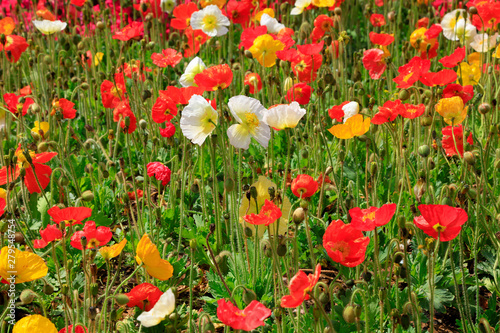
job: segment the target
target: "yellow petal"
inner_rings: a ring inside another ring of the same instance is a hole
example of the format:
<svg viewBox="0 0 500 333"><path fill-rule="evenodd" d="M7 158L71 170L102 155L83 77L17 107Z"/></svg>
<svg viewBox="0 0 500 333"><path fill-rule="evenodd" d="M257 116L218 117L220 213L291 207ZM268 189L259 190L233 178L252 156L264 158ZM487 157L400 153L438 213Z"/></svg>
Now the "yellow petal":
<svg viewBox="0 0 500 333"><path fill-rule="evenodd" d="M349 139L354 137L354 135L351 130L350 126L347 124L338 124L340 125L335 125L329 129L328 130L331 134L340 139Z"/></svg>
<svg viewBox="0 0 500 333"><path fill-rule="evenodd" d="M101 52L97 52L94 58L95 67L96 66L102 61L102 59L104 54Z"/></svg>
<svg viewBox="0 0 500 333"><path fill-rule="evenodd" d="M147 272L154 277L163 280L167 280L172 276L173 272L173 268L170 263L166 260L161 259L160 254L156 246L152 243L147 234L144 234L137 246L136 254L137 252L136 260L139 264L143 263L146 268Z"/></svg>
<svg viewBox="0 0 500 333"><path fill-rule="evenodd" d="M99 251L101 255L102 255L104 259L108 260L116 257L121 253L127 242L127 241L128 240L124 239L122 241L118 243L111 246L105 246L100 248Z"/></svg>
<svg viewBox="0 0 500 333"><path fill-rule="evenodd" d="M7 192L2 188L0 188L0 198L5 199L6 199L7 195Z"/></svg>
<svg viewBox="0 0 500 333"><path fill-rule="evenodd" d="M47 275L48 269L43 259L35 253L29 252L24 252L17 249L11 249L9 254L9 247L6 246L2 248L0 255L0 276L7 280L12 276L16 277L15 283L23 283L39 279Z"/></svg>
<svg viewBox="0 0 500 333"><path fill-rule="evenodd" d="M163 281L167 280L172 277L173 273L173 266L166 260L161 259L158 265L152 266L146 266L146 271L152 276L158 279Z"/></svg>
<svg viewBox="0 0 500 333"><path fill-rule="evenodd" d="M56 333L58 332L54 324L47 318L36 314L34 315L27 316L21 319L15 324L12 332L15 333L40 332L47 333Z"/></svg>

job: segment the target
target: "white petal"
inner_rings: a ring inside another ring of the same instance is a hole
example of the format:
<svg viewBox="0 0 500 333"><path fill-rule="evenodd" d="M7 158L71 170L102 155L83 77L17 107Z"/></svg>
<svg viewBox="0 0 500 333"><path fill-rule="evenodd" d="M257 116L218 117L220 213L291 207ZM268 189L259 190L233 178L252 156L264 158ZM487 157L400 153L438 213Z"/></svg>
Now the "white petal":
<svg viewBox="0 0 500 333"><path fill-rule="evenodd" d="M237 121L241 123L243 121L242 118L245 114L245 113L250 112L255 114L259 120L263 120L263 111L266 110L261 103L257 99L241 95L233 97L229 99L228 104L231 114L235 117Z"/></svg>
<svg viewBox="0 0 500 333"><path fill-rule="evenodd" d="M342 109L344 112L344 122L345 124L346 120L355 115L359 113L359 104L356 102L350 102L342 107Z"/></svg>
<svg viewBox="0 0 500 333"><path fill-rule="evenodd" d="M194 78L197 74L202 72L206 67L205 63L198 57L194 57L196 58L192 59L186 68L184 73L181 77L179 81L182 86L185 87L193 86L194 84Z"/></svg>
<svg viewBox="0 0 500 333"><path fill-rule="evenodd" d="M137 318L141 323L145 327L150 327L158 325L164 318L172 313L175 309L175 296L170 288L169 290L162 295L153 308L149 311L141 313Z"/></svg>
<svg viewBox="0 0 500 333"><path fill-rule="evenodd" d="M270 129L268 125L264 123L262 123L256 127L254 132L252 136L258 142L265 148L267 148L270 138Z"/></svg>
<svg viewBox="0 0 500 333"><path fill-rule="evenodd" d="M282 24L281 24L274 18L265 13L264 13L261 18L260 22L261 26L265 25L268 29L268 33L278 34L280 30L281 30L286 27Z"/></svg>
<svg viewBox="0 0 500 333"><path fill-rule="evenodd" d="M251 141L251 136L249 132L245 129L245 127L239 124L235 124L231 126L227 129L227 134L229 138L230 144L237 148L248 149Z"/></svg>

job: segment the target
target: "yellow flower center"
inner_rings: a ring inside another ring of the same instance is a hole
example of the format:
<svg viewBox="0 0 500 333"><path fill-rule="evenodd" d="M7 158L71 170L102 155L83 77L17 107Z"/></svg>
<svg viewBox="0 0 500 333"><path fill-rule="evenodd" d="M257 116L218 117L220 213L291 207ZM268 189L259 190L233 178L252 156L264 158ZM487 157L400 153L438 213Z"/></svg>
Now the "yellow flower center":
<svg viewBox="0 0 500 333"><path fill-rule="evenodd" d="M248 128L250 132L252 132L256 129L255 128L259 126L259 120L255 114L250 112L246 112L244 122L245 124Z"/></svg>
<svg viewBox="0 0 500 333"><path fill-rule="evenodd" d="M373 220L375 217L375 211L374 211L372 212L371 212L367 214L365 214L362 218L362 220L363 222L367 220Z"/></svg>
<svg viewBox="0 0 500 333"><path fill-rule="evenodd" d="M114 97L121 98L123 93L122 89L119 88L115 86L111 89L111 93Z"/></svg>
<svg viewBox="0 0 500 333"><path fill-rule="evenodd" d="M203 24L204 24L206 29L208 30L212 30L216 28L217 23L217 19L215 15L206 15L203 19Z"/></svg>
<svg viewBox="0 0 500 333"><path fill-rule="evenodd" d="M349 253L349 246L347 242L343 241L340 241L331 245L330 250L333 252L337 251L341 252L342 258L343 260Z"/></svg>
<svg viewBox="0 0 500 333"><path fill-rule="evenodd" d="M25 156L20 150L17 154L16 152L17 159L17 163L20 168L22 168L24 167L25 169L30 168L30 165ZM30 156L32 159L36 156L35 152L31 151L29 151Z"/></svg>
<svg viewBox="0 0 500 333"><path fill-rule="evenodd" d="M443 226L438 223L437 224L433 226L433 228L435 231L439 233L440 232L441 232L445 231L446 227L447 226Z"/></svg>

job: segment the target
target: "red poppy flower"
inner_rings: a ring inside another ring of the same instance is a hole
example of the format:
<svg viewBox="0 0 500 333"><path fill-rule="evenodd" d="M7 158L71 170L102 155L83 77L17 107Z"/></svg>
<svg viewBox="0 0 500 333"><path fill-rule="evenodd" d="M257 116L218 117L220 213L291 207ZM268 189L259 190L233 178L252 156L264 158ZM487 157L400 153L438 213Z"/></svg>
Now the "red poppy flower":
<svg viewBox="0 0 500 333"><path fill-rule="evenodd" d="M115 108L121 101L125 99L126 94L126 90L125 81L123 73L115 73L114 77L115 83L108 80L103 81L100 88L101 92L102 103L105 108Z"/></svg>
<svg viewBox="0 0 500 333"><path fill-rule="evenodd" d="M4 214L6 206L6 200L4 198L0 198L0 217Z"/></svg>
<svg viewBox="0 0 500 333"><path fill-rule="evenodd" d="M139 79L144 82L145 80L145 76L144 72L149 72L153 71L149 68L145 66L142 67L142 72L140 66L140 61L138 60L132 60L128 63L125 63L121 69L125 75L127 77L133 79ZM137 73L137 78L133 77L133 73Z"/></svg>
<svg viewBox="0 0 500 333"><path fill-rule="evenodd" d="M139 199L143 197L144 191L139 189L137 189L137 194L133 192L127 192L127 194L130 200L135 200Z"/></svg>
<svg viewBox="0 0 500 333"><path fill-rule="evenodd" d="M24 96L19 95L19 96L13 93L8 93L3 95L3 98L8 110L12 113L17 116L21 116L19 115L25 116L27 113L29 107L34 103L33 99L29 98L23 98L25 103L21 103L20 104L19 99Z"/></svg>
<svg viewBox="0 0 500 333"><path fill-rule="evenodd" d="M473 98L474 94L473 87L472 85L462 86L459 84L449 84L443 91L442 98L450 98L456 96L458 96L462 98L464 104L466 103Z"/></svg>
<svg viewBox="0 0 500 333"><path fill-rule="evenodd" d="M456 66L464 60L466 54L465 51L465 47L457 47L454 52L450 55L442 58L439 61L443 66L448 68L452 68Z"/></svg>
<svg viewBox="0 0 500 333"><path fill-rule="evenodd" d="M200 49L201 45L203 45L211 37L207 35L200 29L192 31L194 30L189 26L184 32L184 34L187 38L187 42L184 46L184 57L188 58L198 53Z"/></svg>
<svg viewBox="0 0 500 333"><path fill-rule="evenodd" d="M150 311L154 306L163 294L163 292L157 287L149 283L142 283L132 288L130 292L124 294L129 298L129 302L127 304L128 307L134 307L136 306L145 311Z"/></svg>
<svg viewBox="0 0 500 333"><path fill-rule="evenodd" d="M262 87L262 81L260 75L256 73L250 73L245 76L244 81L244 85L248 85L249 87L249 93L254 94L261 91Z"/></svg>
<svg viewBox="0 0 500 333"><path fill-rule="evenodd" d="M292 62L296 56L297 57L299 54L299 52L295 49L284 49L286 50L281 50L276 52L277 57L281 60L285 61L289 61Z"/></svg>
<svg viewBox="0 0 500 333"><path fill-rule="evenodd" d="M160 128L160 135L163 137L168 138L172 137L175 133L176 131L176 127L169 121L168 120L165 124L165 128Z"/></svg>
<svg viewBox="0 0 500 333"><path fill-rule="evenodd" d="M335 262L347 267L354 267L360 264L364 261L367 247L370 241L369 237L364 237L362 231L356 229L350 224L345 224L340 220L335 220L327 228L323 237L323 246L327 252L328 256Z"/></svg>
<svg viewBox="0 0 500 333"><path fill-rule="evenodd" d="M375 0L375 5L379 7L382 7L384 4L384 0Z"/></svg>
<svg viewBox="0 0 500 333"><path fill-rule="evenodd" d="M380 14L375 14L375 13L370 16L370 20L371 24L375 27L380 27L386 25L386 21L384 15Z"/></svg>
<svg viewBox="0 0 500 333"><path fill-rule="evenodd" d="M372 231L377 227L382 226L386 224L391 220L395 213L397 205L393 203L394 204L384 204L381 208L374 207L370 207L366 209L362 209L358 207L353 208L348 211L351 217L351 224L355 229L363 231Z"/></svg>
<svg viewBox="0 0 500 333"><path fill-rule="evenodd" d="M271 315L272 311L259 302L254 300L243 310L241 310L235 306L230 302L227 302L223 299L218 300L217 317L222 323L236 330L250 331L265 325L264 320Z"/></svg>
<svg viewBox="0 0 500 333"><path fill-rule="evenodd" d="M55 99L52 103L52 109L50 115L53 116L57 113L55 112L60 112L62 115L64 119L74 119L76 116L76 110L73 108L75 104L68 100L64 98L59 98L61 99Z"/></svg>
<svg viewBox="0 0 500 333"><path fill-rule="evenodd" d="M82 7L86 2L88 0L71 0L70 3L70 4L74 5L78 7Z"/></svg>
<svg viewBox="0 0 500 333"><path fill-rule="evenodd" d="M260 211L259 214L253 214L245 215L243 218L246 222L255 225L263 225L268 226L273 223L280 218L281 218L282 214L281 210L271 201L266 199L265 202Z"/></svg>
<svg viewBox="0 0 500 333"><path fill-rule="evenodd" d="M294 36L294 32L292 29L288 28L284 28L279 31L277 35L271 34L270 34L274 39L279 41L283 43L285 47L284 46L284 50L288 49L289 48L295 44L295 42L292 38L293 34Z"/></svg>
<svg viewBox="0 0 500 333"><path fill-rule="evenodd" d="M306 300L310 299L309 293L312 292L315 286L319 280L321 271L321 265L317 264L314 274L305 275L307 274L301 270L295 275L290 279L289 287L290 295L283 296L281 299L281 307L286 308L295 308L299 306Z"/></svg>
<svg viewBox="0 0 500 333"><path fill-rule="evenodd" d="M495 2L491 1L470 1L467 3L467 7L475 6L477 10L477 15L472 15L472 24L479 30L485 31L488 29L496 30L498 23L500 23L500 3Z"/></svg>
<svg viewBox="0 0 500 333"><path fill-rule="evenodd" d="M460 233L462 225L467 221L468 217L467 213L462 209L453 207L446 205L420 205L418 208L422 215L414 218L414 224L426 234L438 240L438 234L439 236L439 240L444 242L452 240Z"/></svg>
<svg viewBox="0 0 500 333"><path fill-rule="evenodd" d="M313 88L302 82L299 82L289 89L286 96L286 100L290 103L293 101L297 101L300 105L304 105L309 103L311 95L313 91Z"/></svg>
<svg viewBox="0 0 500 333"><path fill-rule="evenodd" d="M243 1L229 0L226 5L226 15L232 22L236 24L240 24L244 27L248 26L251 17L250 13L251 9L251 1Z"/></svg>
<svg viewBox="0 0 500 333"><path fill-rule="evenodd" d="M194 81L197 86L202 87L206 91L215 91L219 89L223 90L227 88L231 83L233 79L233 73L230 67L226 64L222 64L207 68L200 73L194 77Z"/></svg>
<svg viewBox="0 0 500 333"><path fill-rule="evenodd" d="M314 21L314 27L311 34L311 38L313 42L314 43L315 43L322 38L325 34L327 32L331 31L331 30L333 26L333 19L331 18L327 15L322 14L317 17Z"/></svg>
<svg viewBox="0 0 500 333"><path fill-rule="evenodd" d="M343 117L344 117L344 110L342 109L346 104L350 103L350 101L346 101L342 103L342 104L334 106L328 110L328 115L329 113L330 118L334 119L339 122L341 122Z"/></svg>
<svg viewBox="0 0 500 333"><path fill-rule="evenodd" d="M425 60L420 57L416 56L410 60L408 64L402 66L398 68L399 75L392 80L397 83L397 87L401 89L409 88L411 86L420 79L421 75L427 73L430 68L430 60Z"/></svg>
<svg viewBox="0 0 500 333"><path fill-rule="evenodd" d="M450 70L446 69L447 70L442 70L438 72L429 72L422 75L419 80L425 85L430 87L439 86L443 86L451 83L457 80L457 74L454 70Z"/></svg>
<svg viewBox="0 0 500 333"><path fill-rule="evenodd" d="M170 182L171 174L171 170L166 166L162 163L158 162L151 162L147 164L147 173L149 177L155 176L155 178L159 181L161 181L163 186L165 186Z"/></svg>
<svg viewBox="0 0 500 333"><path fill-rule="evenodd" d="M128 100L122 100L116 107L113 111L113 119L116 123L120 121L120 127L125 130L125 132L130 134L134 132L137 126L137 120L135 116L130 107ZM129 118L130 123L127 126L126 118Z"/></svg>
<svg viewBox="0 0 500 333"><path fill-rule="evenodd" d="M133 4L134 9L135 9L141 13L142 17L144 17L151 13L152 13L153 17L156 18L160 17L162 14L161 4L161 0L140 0L138 4ZM145 8L145 10L142 9Z"/></svg>
<svg viewBox="0 0 500 333"><path fill-rule="evenodd" d="M310 197L314 195L318 189L319 185L311 176L304 174L299 174L292 182L291 187L293 194L299 198L301 197L304 198Z"/></svg>
<svg viewBox="0 0 500 333"><path fill-rule="evenodd" d="M334 40L328 49L329 50L331 55L334 59L338 59L339 58L339 54L341 54L341 50L340 45L338 40Z"/></svg>
<svg viewBox="0 0 500 333"><path fill-rule="evenodd" d="M29 157L27 158L21 149L20 144L15 153L17 157L17 163L15 168L5 166L0 169L0 185L3 185L14 182L20 175L21 169L25 169L24 183L30 193L41 193L42 189L46 188L50 182L50 177L52 170L50 167L44 164L48 162L58 154L55 152L48 152L37 154L31 151L29 153ZM38 182L40 183L41 187L39 187ZM28 163L30 159L32 163Z"/></svg>
<svg viewBox="0 0 500 333"><path fill-rule="evenodd" d="M393 34L390 34L370 32L369 35L370 41L374 44L378 45L385 46L389 45L394 42L395 39Z"/></svg>
<svg viewBox="0 0 500 333"><path fill-rule="evenodd" d="M417 21L416 28L427 27L429 23L429 18L427 17L423 17L425 18L422 18Z"/></svg>
<svg viewBox="0 0 500 333"><path fill-rule="evenodd" d="M371 49L364 51L362 61L364 66L369 72L370 77L373 79L379 79L385 71L387 66L385 60L386 56L383 50L379 49Z"/></svg>
<svg viewBox="0 0 500 333"><path fill-rule="evenodd" d="M9 35L5 37L5 44L0 43L0 52L3 50L7 59L12 63L17 62L20 58L23 52L27 49L29 45L24 38L16 35Z"/></svg>
<svg viewBox="0 0 500 333"><path fill-rule="evenodd" d="M32 95L30 94L32 94L32 90L30 85L28 85L24 87L19 90L19 94L22 96Z"/></svg>
<svg viewBox="0 0 500 333"><path fill-rule="evenodd" d="M83 250L82 243L82 238L85 237L87 244L86 249L97 248L97 247L106 245L110 241L112 237L112 233L109 227L100 226L96 227L95 221L87 221L84 226L83 231L78 231L73 234L71 238L71 245L79 250Z"/></svg>
<svg viewBox="0 0 500 333"><path fill-rule="evenodd" d="M152 108L152 118L154 122L158 123L162 123L166 121L170 121L174 117L176 116L178 111L176 103L169 97L162 94L160 94Z"/></svg>
<svg viewBox="0 0 500 333"><path fill-rule="evenodd" d="M190 98L194 95L202 95L205 90L203 88L194 86L186 87L179 88L174 86L168 86L166 90L159 90L159 95L170 99L176 104L188 105Z"/></svg>
<svg viewBox="0 0 500 333"><path fill-rule="evenodd" d="M34 240L34 248L40 249L46 247L50 242L61 239L63 235L62 231L59 229L57 225L46 225L48 226L44 229L40 230L41 239L38 239Z"/></svg>
<svg viewBox="0 0 500 333"><path fill-rule="evenodd" d="M424 34L429 40L438 38L443 29L442 29L441 25L437 24L433 24Z"/></svg>
<svg viewBox="0 0 500 333"><path fill-rule="evenodd" d="M89 332L87 328L85 326L79 325L77 325L74 329L74 325L70 325L66 328L64 328L59 331L59 333L87 333Z"/></svg>
<svg viewBox="0 0 500 333"><path fill-rule="evenodd" d="M319 54L322 50L324 45L324 41L322 41L319 43L303 45L297 45L297 50L304 55L308 55L311 56Z"/></svg>
<svg viewBox="0 0 500 333"><path fill-rule="evenodd" d="M162 50L162 53L153 53L151 56L151 60L152 58L154 64L160 67L164 68L168 66L174 67L180 62L182 58L182 54L177 52L176 50L169 48Z"/></svg>
<svg viewBox="0 0 500 333"><path fill-rule="evenodd" d="M176 29L183 30L190 26L190 20L192 13L193 13L199 10L195 2L190 2L185 4L181 4L175 7L173 11L173 15L174 17L171 21L171 26Z"/></svg>
<svg viewBox="0 0 500 333"><path fill-rule="evenodd" d="M51 216L53 221L58 224L64 221L66 226L79 224L83 224L81 222L92 215L92 209L85 207L70 207L62 209L57 206L54 206L47 211L49 216Z"/></svg>
<svg viewBox="0 0 500 333"><path fill-rule="evenodd" d="M322 64L322 54L309 55L305 55L299 52L295 56L292 60L291 67L294 73L298 78L300 82L308 83L316 80L317 73Z"/></svg>
<svg viewBox="0 0 500 333"><path fill-rule="evenodd" d="M241 34L241 41L239 45L238 44L238 48L243 48L248 50L253 45L254 41L258 36L263 35L267 33L267 27L265 26L258 26L254 28L245 28Z"/></svg>
<svg viewBox="0 0 500 333"><path fill-rule="evenodd" d="M371 120L372 123L375 124L379 125L387 122L391 122L395 120L399 114L399 110L401 105L401 100L397 99L399 100L385 102L383 106L379 107L378 111L373 117Z"/></svg>
<svg viewBox="0 0 500 333"><path fill-rule="evenodd" d="M115 39L123 41L128 41L132 39L137 39L141 37L144 33L144 23L142 22L134 21L112 36L113 39Z"/></svg>
<svg viewBox="0 0 500 333"><path fill-rule="evenodd" d="M442 139L442 146L448 156L453 156L459 153L462 158L464 153L463 132L463 128L461 124L460 125L453 127L453 135L452 132L452 126L448 126L442 129L443 138ZM472 134L469 134L467 141L470 145L474 144ZM458 153L456 152L458 147ZM454 135L455 141L453 138Z"/></svg>
<svg viewBox="0 0 500 333"><path fill-rule="evenodd" d="M399 110L399 114L404 118L410 119L414 119L422 115L425 111L425 105L423 104L416 105L410 104L403 104L398 108Z"/></svg>

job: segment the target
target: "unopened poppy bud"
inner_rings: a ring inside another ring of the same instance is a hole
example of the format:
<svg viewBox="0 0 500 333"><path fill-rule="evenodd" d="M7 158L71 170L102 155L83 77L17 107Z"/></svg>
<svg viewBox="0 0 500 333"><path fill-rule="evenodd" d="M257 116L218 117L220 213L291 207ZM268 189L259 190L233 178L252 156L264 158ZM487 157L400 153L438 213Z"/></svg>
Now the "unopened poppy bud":
<svg viewBox="0 0 500 333"><path fill-rule="evenodd" d="M295 224L299 224L303 222L305 218L305 210L301 207L300 207L296 209L295 210L293 213L292 219Z"/></svg>
<svg viewBox="0 0 500 333"><path fill-rule="evenodd" d="M394 308L393 310L392 308L390 315L393 321L398 322L399 322L400 317L400 313L398 309Z"/></svg>
<svg viewBox="0 0 500 333"><path fill-rule="evenodd" d="M47 152L47 151L49 148L48 144L45 142L40 142L37 147L38 151L44 153L42 152Z"/></svg>
<svg viewBox="0 0 500 333"><path fill-rule="evenodd" d="M87 245L88 242L86 237L84 236L82 236L80 240L81 242L82 248L84 248L85 249Z"/></svg>
<svg viewBox="0 0 500 333"><path fill-rule="evenodd" d="M127 304L130 300L128 296L124 294L119 294L115 296L115 299L119 305L123 305Z"/></svg>
<svg viewBox="0 0 500 333"><path fill-rule="evenodd" d="M284 244L279 244L277 247L276 251L277 251L278 256L283 257L286 255L287 251L287 246Z"/></svg>
<svg viewBox="0 0 500 333"><path fill-rule="evenodd" d="M257 300L257 296L255 292L252 290L245 287L243 289L243 300L247 305L251 303L252 301Z"/></svg>
<svg viewBox="0 0 500 333"><path fill-rule="evenodd" d="M424 91L424 96L428 98L431 98L432 96L432 91L427 89L427 90ZM430 43L427 45L430 46Z"/></svg>
<svg viewBox="0 0 500 333"><path fill-rule="evenodd" d="M141 129L145 130L147 127L147 121L143 119L142 118L139 122L139 125Z"/></svg>
<svg viewBox="0 0 500 333"><path fill-rule="evenodd" d="M251 186L250 189L250 195L253 199L257 199L258 195L258 194L257 190L255 186Z"/></svg>
<svg viewBox="0 0 500 333"><path fill-rule="evenodd" d="M47 283L43 286L43 290L42 288L44 294L46 295L50 295L54 293L54 288L51 284Z"/></svg>
<svg viewBox="0 0 500 333"><path fill-rule="evenodd" d="M404 89L399 92L398 98L402 101L406 101L410 96L410 92L408 90Z"/></svg>
<svg viewBox="0 0 500 333"><path fill-rule="evenodd" d="M475 6L471 6L468 11L470 11L468 12L472 15L474 15L478 14L477 8Z"/></svg>
<svg viewBox="0 0 500 333"><path fill-rule="evenodd" d="M24 235L20 232L16 232L14 236L14 240L16 244L17 243L21 245L24 245L25 243Z"/></svg>
<svg viewBox="0 0 500 333"><path fill-rule="evenodd" d="M483 317L483 318L480 319L479 326L479 331L482 333L491 333L491 327L487 319Z"/></svg>
<svg viewBox="0 0 500 333"><path fill-rule="evenodd" d="M61 292L63 295L67 295L69 291L69 287L68 284L63 284L61 287Z"/></svg>
<svg viewBox="0 0 500 333"><path fill-rule="evenodd" d="M362 273L362 277L364 281L368 283L369 282L370 282L372 277L372 273L368 271L366 271Z"/></svg>
<svg viewBox="0 0 500 333"><path fill-rule="evenodd" d="M105 23L101 21L97 22L96 25L97 29L102 30L104 30L106 27Z"/></svg>
<svg viewBox="0 0 500 333"><path fill-rule="evenodd" d="M213 323L209 322L210 323L207 323L203 326L202 333L214 333L215 331L215 327Z"/></svg>
<svg viewBox="0 0 500 333"><path fill-rule="evenodd" d="M94 200L94 196L92 192L89 190L83 192L81 197L83 198L81 199L87 202L93 201Z"/></svg>
<svg viewBox="0 0 500 333"><path fill-rule="evenodd" d="M425 158L429 156L430 152L430 149L428 145L423 145L418 148L418 152L420 156Z"/></svg>
<svg viewBox="0 0 500 333"><path fill-rule="evenodd" d="M326 73L324 77L324 81L326 84L333 85L335 84L335 80L333 74L329 73Z"/></svg>
<svg viewBox="0 0 500 333"><path fill-rule="evenodd" d="M142 100L145 101L149 99L152 95L150 90L145 89L144 91L143 89L142 96Z"/></svg>
<svg viewBox="0 0 500 333"><path fill-rule="evenodd" d="M378 168L378 166L377 162L372 162L370 165L370 174L373 176L375 176L377 172Z"/></svg>
<svg viewBox="0 0 500 333"><path fill-rule="evenodd" d="M253 59L253 55L249 50L245 50L244 55L245 57L249 59Z"/></svg>
<svg viewBox="0 0 500 333"><path fill-rule="evenodd" d="M475 157L473 153L471 152L465 152L464 155L464 160L470 165L474 165L475 163Z"/></svg>
<svg viewBox="0 0 500 333"><path fill-rule="evenodd" d="M410 326L410 319L408 315L409 314L402 314L400 318L400 323L402 327L404 330L408 330Z"/></svg>
<svg viewBox="0 0 500 333"><path fill-rule="evenodd" d="M247 227L245 227L245 233L246 237L250 238L251 237L253 236L253 232L251 228Z"/></svg>
<svg viewBox="0 0 500 333"><path fill-rule="evenodd" d="M310 35L311 31L311 26L309 22L305 21L303 21L299 29L299 36L307 38Z"/></svg>
<svg viewBox="0 0 500 333"><path fill-rule="evenodd" d="M283 89L285 94L293 87L294 83L292 78L291 77L287 77L284 82Z"/></svg>
<svg viewBox="0 0 500 333"><path fill-rule="evenodd" d="M352 279L350 279L346 281L346 285L348 288L352 288L355 284L354 280Z"/></svg>
<svg viewBox="0 0 500 333"><path fill-rule="evenodd" d="M29 289L26 289L21 292L20 299L23 305L27 305L32 303L35 297L37 297L37 294L33 291Z"/></svg>
<svg viewBox="0 0 500 333"><path fill-rule="evenodd" d="M451 206L453 206L453 202L450 197L447 196L445 197L441 200L441 204Z"/></svg>
<svg viewBox="0 0 500 333"><path fill-rule="evenodd" d="M337 7L336 9L335 7L334 14L338 16L342 15L342 9L339 7Z"/></svg>
<svg viewBox="0 0 500 333"><path fill-rule="evenodd" d="M80 86L82 90L83 90L85 91L89 89L89 84L87 82L83 82Z"/></svg>
<svg viewBox="0 0 500 333"><path fill-rule="evenodd" d="M350 323L354 323L356 319L356 313L354 307L351 305L347 305L344 309L343 313L343 317L346 322L352 324Z"/></svg>
<svg viewBox="0 0 500 333"><path fill-rule="evenodd" d="M479 107L478 109L481 114L487 114L491 109L491 105L487 103L482 103Z"/></svg>
<svg viewBox="0 0 500 333"><path fill-rule="evenodd" d="M308 204L309 205L308 201L304 199L302 199L300 203L300 207L304 209L305 210L309 209L308 208Z"/></svg>
<svg viewBox="0 0 500 333"><path fill-rule="evenodd" d="M396 15L394 11L390 11L392 12L389 12L387 16L389 21L392 22L394 22L396 17Z"/></svg>

